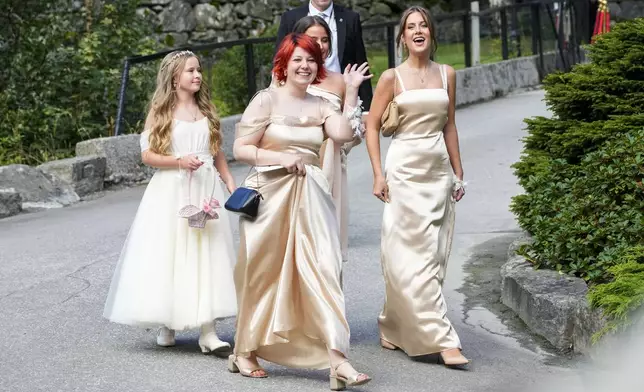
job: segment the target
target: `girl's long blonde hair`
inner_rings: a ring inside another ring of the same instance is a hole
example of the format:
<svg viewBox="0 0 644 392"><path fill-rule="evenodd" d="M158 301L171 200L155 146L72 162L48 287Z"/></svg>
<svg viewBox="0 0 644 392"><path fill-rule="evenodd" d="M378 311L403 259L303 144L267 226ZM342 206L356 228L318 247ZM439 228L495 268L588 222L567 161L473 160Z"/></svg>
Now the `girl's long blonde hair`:
<svg viewBox="0 0 644 392"><path fill-rule="evenodd" d="M161 155L168 155L171 143L171 134L174 118L173 113L177 100L176 92L174 86L174 80L183 70L187 60L192 57L196 57L201 66L201 59L190 51L175 51L170 53L162 60L157 77L157 86L150 103L148 118L152 119L152 125L149 138L150 150ZM220 127L220 121L214 105L211 101L210 88L203 80L200 89L195 94L195 99L200 112L207 117L210 133L210 152L214 157L221 147L222 135Z"/></svg>

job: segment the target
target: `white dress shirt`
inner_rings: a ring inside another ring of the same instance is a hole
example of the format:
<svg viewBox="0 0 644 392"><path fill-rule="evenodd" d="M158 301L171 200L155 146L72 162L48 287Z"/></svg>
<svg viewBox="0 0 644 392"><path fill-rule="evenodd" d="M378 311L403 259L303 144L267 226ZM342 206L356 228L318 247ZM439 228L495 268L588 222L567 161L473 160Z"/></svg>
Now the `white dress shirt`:
<svg viewBox="0 0 644 392"><path fill-rule="evenodd" d="M329 26L332 35L331 39L332 45L332 51L329 57L325 61L325 66L328 70L336 72L341 72L340 62L339 61L338 46L337 27L333 5L334 7L333 1L326 10L322 11L317 10L309 1L309 15L322 17Z"/></svg>

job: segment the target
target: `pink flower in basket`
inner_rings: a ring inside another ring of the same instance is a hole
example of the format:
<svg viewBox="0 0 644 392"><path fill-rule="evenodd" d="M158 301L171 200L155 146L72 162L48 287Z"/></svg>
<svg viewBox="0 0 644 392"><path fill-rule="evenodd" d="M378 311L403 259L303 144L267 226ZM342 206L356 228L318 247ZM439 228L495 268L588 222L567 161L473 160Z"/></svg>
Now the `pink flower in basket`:
<svg viewBox="0 0 644 392"><path fill-rule="evenodd" d="M189 227L200 228L204 228L207 220L218 219L219 216L215 209L220 207L219 201L213 198L209 201L205 198L201 209L193 205L188 205L180 209L179 216L188 219Z"/></svg>
<svg viewBox="0 0 644 392"><path fill-rule="evenodd" d="M218 218L218 215L214 208L220 208L220 204L217 200L213 198L208 203L208 200L204 200L203 204L203 208L202 208L205 213L216 219Z"/></svg>

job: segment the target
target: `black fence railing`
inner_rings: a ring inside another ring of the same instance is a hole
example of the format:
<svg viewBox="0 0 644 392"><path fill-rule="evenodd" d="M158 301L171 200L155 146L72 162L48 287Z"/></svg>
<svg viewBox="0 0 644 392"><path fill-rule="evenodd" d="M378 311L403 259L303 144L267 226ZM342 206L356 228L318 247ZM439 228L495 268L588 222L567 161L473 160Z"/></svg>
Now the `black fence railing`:
<svg viewBox="0 0 644 392"><path fill-rule="evenodd" d="M480 27L479 40L481 49L481 63L504 60L529 54L539 56L540 77L544 76L544 51L558 50L557 67L567 70L580 59L579 44L589 42L591 30L587 28L589 13L587 0L540 0L529 1L483 10L479 12L462 11L434 16L438 33L439 47L446 46L445 54L439 49L436 60L456 66L472 67L473 63L472 52L472 18L478 18ZM270 67L270 64L257 64L256 46L276 43L276 37L267 37L185 46L148 55L127 57L124 61L114 135L123 134L123 120L126 109L126 100L129 74L132 66L158 60L174 50L187 50L210 53L242 46L244 47L246 97L248 101L256 92L259 81L257 73L258 65ZM381 68L391 68L396 65L397 57L395 37L398 20L363 25L363 34L368 53L385 53L386 61L382 61ZM385 69L377 69L377 61L373 61L372 72L379 73ZM572 32L572 37L559 33L566 30ZM529 45L530 49L528 54L524 47ZM208 74L205 79L211 80Z"/></svg>

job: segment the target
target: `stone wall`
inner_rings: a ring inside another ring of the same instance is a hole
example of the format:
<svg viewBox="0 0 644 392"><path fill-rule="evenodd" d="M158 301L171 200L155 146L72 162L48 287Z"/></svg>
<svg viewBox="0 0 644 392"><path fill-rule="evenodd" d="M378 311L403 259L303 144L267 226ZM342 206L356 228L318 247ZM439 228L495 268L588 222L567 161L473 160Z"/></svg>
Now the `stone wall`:
<svg viewBox="0 0 644 392"><path fill-rule="evenodd" d="M539 66L539 55L524 57L457 70L457 107L460 106L488 100L506 95L513 91L540 85ZM552 72L556 66L557 55L553 52L544 53L544 70L546 74Z"/></svg>
<svg viewBox="0 0 644 392"><path fill-rule="evenodd" d="M219 42L257 36L263 33L268 27L279 23L280 17L283 12L301 4L303 0L142 0L138 12L150 18L159 25L164 37L168 36L172 37L171 46L179 46L188 43ZM336 1L345 5L360 13L363 23L375 23L397 17L404 8L413 2L401 0L385 0L381 1L363 0Z"/></svg>

